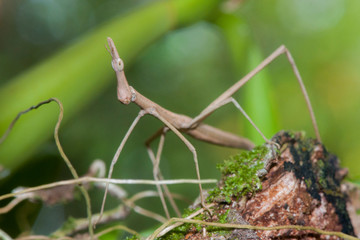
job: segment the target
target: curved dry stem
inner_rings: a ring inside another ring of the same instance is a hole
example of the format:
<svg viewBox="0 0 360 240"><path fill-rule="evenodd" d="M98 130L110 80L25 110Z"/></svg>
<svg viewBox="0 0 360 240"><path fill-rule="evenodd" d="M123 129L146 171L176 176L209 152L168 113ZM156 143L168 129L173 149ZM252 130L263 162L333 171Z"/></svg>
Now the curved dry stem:
<svg viewBox="0 0 360 240"><path fill-rule="evenodd" d="M1 229L0 230L0 238L4 240L12 240L12 238L6 233Z"/></svg>
<svg viewBox="0 0 360 240"><path fill-rule="evenodd" d="M108 191L110 195L114 196L122 201L126 207L132 209L137 213L143 216L151 218L162 223L164 223L167 219L160 215L156 213L149 210L143 208L135 204L135 202L132 198L130 199L126 198L127 193L120 187L116 185L112 184L107 184L101 183L103 184L97 184L98 187L103 188L108 187ZM153 194L151 195L148 193L141 192L137 194L136 199L137 200L138 200L142 198L154 196ZM104 223L103 219L105 218L101 218L100 222ZM105 210L104 212L104 216L106 214Z"/></svg>
<svg viewBox="0 0 360 240"><path fill-rule="evenodd" d="M125 204L139 214L153 219L158 221L162 223L166 222L167 219L162 216L158 214L142 208L136 205L135 206L135 202L143 198L150 197L159 197L159 193L155 191L144 191L138 193L134 195L130 198L126 200L123 200ZM184 200L183 196L179 194L173 194L172 192L171 197L179 199Z"/></svg>
<svg viewBox="0 0 360 240"><path fill-rule="evenodd" d="M10 211L18 204L24 200L28 198L26 197L18 197L16 198L11 201L5 206L1 208L0 209L0 214L4 214Z"/></svg>
<svg viewBox="0 0 360 240"><path fill-rule="evenodd" d="M223 228L245 229L254 230L277 230L288 229L305 230L313 231L322 235L335 236L345 239L354 240L358 240L360 239L341 232L331 231L322 230L314 227L309 226L289 225L285 225L269 227L257 226L237 224L221 223L208 222L199 220L188 219L178 218L172 218L155 231L147 240L153 240L169 226L175 223L190 223Z"/></svg>
<svg viewBox="0 0 360 240"><path fill-rule="evenodd" d="M0 144L4 141L17 121L20 117L22 115L32 110L36 109L45 104L47 104L51 102L56 102L58 105L60 109L58 120L55 127L54 134L55 141L60 154L68 167L71 173L75 179L78 179L79 177L76 171L72 165L70 161L63 150L59 138L59 133L58 135L59 130L63 117L63 112L64 112L62 104L57 98L51 98L49 99L41 102L36 105L29 108L25 110L20 112L11 123L10 125L4 134L0 139ZM91 227L91 215L92 215L90 202L90 198L85 188L81 186L79 186L81 192L84 197L86 202L87 214L89 222L89 233L92 240L93 232L93 231Z"/></svg>
<svg viewBox="0 0 360 240"><path fill-rule="evenodd" d="M23 194L36 191L55 187L59 186L75 184L81 183L96 182L110 183L117 184L134 184L151 185L162 184L166 185L175 184L197 184L201 183L202 184L217 183L217 179L205 179L200 181L196 179L186 179L164 180L157 181L153 180L131 179L110 179L104 178L86 177L82 177L77 179L65 180L52 183L48 184L41 185L34 187L28 188L14 193L10 193L6 194L0 196L0 201L9 198L17 196Z"/></svg>
<svg viewBox="0 0 360 240"><path fill-rule="evenodd" d="M95 234L94 237L97 238L101 237L102 235L106 234L115 230L123 230L133 235L135 235L139 238L141 238L141 235L137 232L136 231L129 228L125 226L121 225L117 225L117 226L110 227L100 232Z"/></svg>
<svg viewBox="0 0 360 240"><path fill-rule="evenodd" d="M149 210L143 208L139 206L134 204L134 203L126 201L124 201L124 204L132 209L137 213L144 216L151 218L161 223L165 223L167 220L168 219L164 217L159 214L156 213Z"/></svg>
<svg viewBox="0 0 360 240"><path fill-rule="evenodd" d="M148 191L144 191L134 194L131 198L127 199L134 202L146 197L158 197L159 195L157 191L153 191L149 190ZM188 202L190 204L192 203L189 199L182 195L181 194L171 193L171 194L174 199L178 199L184 201L184 202Z"/></svg>
<svg viewBox="0 0 360 240"><path fill-rule="evenodd" d="M125 205L131 208L136 212L141 215L151 218L158 221L162 223L166 222L167 219L160 215L151 211L142 208L135 204L135 202L141 199L149 197L159 197L159 193L155 191L142 191L132 196L131 198L127 199L122 199ZM184 197L179 194L171 194L171 197L180 199L184 200Z"/></svg>
<svg viewBox="0 0 360 240"><path fill-rule="evenodd" d="M59 105L60 111L58 121L55 127L54 134L55 141L61 156L65 162L69 169L75 179L78 179L79 177L75 169L66 155L61 145L59 138L59 134L58 134L61 123L63 116L63 108L62 104L59 100L55 98L51 98L50 100L54 101ZM79 185L79 188L84 198L86 203L87 215L89 223L89 225L88 229L91 239L93 239L93 232L91 218L92 220L92 215L90 199L89 195L87 191L83 186Z"/></svg>
<svg viewBox="0 0 360 240"><path fill-rule="evenodd" d="M88 228L88 222L86 218L79 218L77 219L72 219L64 223L59 229L52 233L51 232L51 236L56 237L70 236L74 236L78 233L80 233ZM129 209L124 205L122 204L117 207L113 209L105 211L100 223L103 224L113 222L119 222L127 218L130 213ZM98 214L94 214L93 217L93 222L97 217L98 219ZM95 236L94 239L98 239Z"/></svg>
<svg viewBox="0 0 360 240"><path fill-rule="evenodd" d="M113 195L124 203L115 208L110 210L104 211L102 219L99 223L103 224L111 222L124 220L130 213L130 209L132 209L139 214L143 216L151 218L162 223L164 223L167 219L155 213L135 205L135 201L131 199L127 199L124 194L118 194L119 191L124 191L118 186L114 185L110 185L109 189L109 194ZM88 224L86 219L73 219L71 223L72 228L68 227L63 227L59 228L56 232L52 233L52 236L67 236L72 235L83 230L87 228ZM151 191L145 191L137 194L136 195L135 199L138 200L142 198L149 197L158 196L157 192ZM93 221L99 217L96 213L93 217ZM105 184L101 184L103 185L98 185L99 188L105 188ZM119 224L118 228L127 228L124 226L120 226ZM65 223L63 226L67 225ZM152 193L156 193L155 195Z"/></svg>
<svg viewBox="0 0 360 240"><path fill-rule="evenodd" d="M25 114L30 111L36 109L45 104L47 104L55 100L51 99L53 98L46 100L41 102L36 105L32 106L25 110L18 113L17 115L10 124L6 131L5 132L0 139L0 145L5 140L10 133L15 124L22 115Z"/></svg>
<svg viewBox="0 0 360 240"><path fill-rule="evenodd" d="M158 237L165 235L166 233L179 226L183 224L184 223L178 222L173 224L172 224L161 231L159 233L157 236ZM204 212L204 211L208 211L206 210L208 209L202 208L197 211L191 214L185 218L183 219L191 219ZM209 204L208 207L209 208L215 205L215 203L211 203L213 204ZM154 233L155 234L156 230Z"/></svg>
<svg viewBox="0 0 360 240"><path fill-rule="evenodd" d="M32 236L28 236L20 237L13 240L56 240L54 239L59 240L75 240L74 238L68 237L53 238L41 235L30 235Z"/></svg>

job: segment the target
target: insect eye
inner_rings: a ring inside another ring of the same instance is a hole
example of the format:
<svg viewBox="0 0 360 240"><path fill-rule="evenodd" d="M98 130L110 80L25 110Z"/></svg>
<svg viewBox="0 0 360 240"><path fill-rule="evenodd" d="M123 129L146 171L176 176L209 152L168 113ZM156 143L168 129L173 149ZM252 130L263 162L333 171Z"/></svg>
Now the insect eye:
<svg viewBox="0 0 360 240"><path fill-rule="evenodd" d="M118 71L119 72L123 71L124 67L124 65L123 61L119 58L112 60L112 66L114 70L114 71Z"/></svg>

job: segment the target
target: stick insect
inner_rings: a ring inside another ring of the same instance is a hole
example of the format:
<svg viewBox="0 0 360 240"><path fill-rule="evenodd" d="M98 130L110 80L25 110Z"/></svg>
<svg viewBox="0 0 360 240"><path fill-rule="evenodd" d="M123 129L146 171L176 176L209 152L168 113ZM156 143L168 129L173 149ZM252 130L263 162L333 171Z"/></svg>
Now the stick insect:
<svg viewBox="0 0 360 240"><path fill-rule="evenodd" d="M202 122L217 109L226 104L231 103L245 116L261 135L267 143L271 143L261 132L252 121L239 104L232 96L235 92L239 90L243 85L280 55L285 54L291 66L295 76L300 85L301 90L306 102L310 115L315 133L318 141L321 142L320 136L315 117L307 92L293 58L285 46L281 46L255 68L232 86L211 103L197 116L193 118L172 112L164 108L142 95L129 85L125 76L124 69L124 63L120 58L114 43L112 39L108 37L109 51L112 57L112 67L116 73L117 81L117 96L119 101L126 105L132 102L136 104L140 107L140 111L128 130L112 160L108 175L109 180L111 178L114 166L129 136L140 119L145 115L149 114L160 120L165 126L156 132L146 143L149 155L153 163L153 171L154 179L158 180L162 178L159 168L160 157L164 143L166 131L172 130L184 143L193 155L197 177L199 184L201 205L206 208L205 200L203 195L197 155L195 148L181 133L185 133L194 138L214 144L224 146L250 150L255 146L250 140L216 128L203 123ZM156 185L167 217L169 218L169 214L160 185ZM160 138L156 156L150 147L151 142L160 136ZM103 201L101 208L101 213L103 212L108 186L106 186ZM179 212L170 197L170 202L177 213ZM164 188L166 194L169 195L166 186Z"/></svg>

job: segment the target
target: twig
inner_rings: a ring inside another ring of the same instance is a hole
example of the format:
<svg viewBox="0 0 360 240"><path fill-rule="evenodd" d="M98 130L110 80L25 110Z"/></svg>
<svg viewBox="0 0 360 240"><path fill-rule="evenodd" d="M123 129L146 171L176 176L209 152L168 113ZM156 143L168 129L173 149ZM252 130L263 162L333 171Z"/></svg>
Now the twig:
<svg viewBox="0 0 360 240"><path fill-rule="evenodd" d="M0 235L1 239L6 240L12 240L12 238L6 233L1 229L0 230Z"/></svg>
<svg viewBox="0 0 360 240"><path fill-rule="evenodd" d="M75 240L74 238L68 237L61 237L57 238L49 237L41 235L30 235L32 236L28 236L20 237L13 240Z"/></svg>
<svg viewBox="0 0 360 240"><path fill-rule="evenodd" d="M172 218L156 230L147 240L151 240L155 239L158 235L160 233L170 225L177 222L184 223L200 224L201 225L214 226L222 228L246 229L253 230L264 230L262 231L271 230L291 229L302 230L308 230L324 235L332 236L336 236L345 239L354 240L358 240L360 239L341 232L331 231L322 230L314 227L308 226L291 225L287 225L268 227L248 225L237 224L221 223L208 222L199 220L188 219L178 218Z"/></svg>
<svg viewBox="0 0 360 240"><path fill-rule="evenodd" d="M0 214L2 214L6 213L10 211L18 204L24 200L28 199L26 198L28 197L20 197L22 196L15 198L11 201L5 206L1 208L0 209Z"/></svg>
<svg viewBox="0 0 360 240"><path fill-rule="evenodd" d="M129 197L129 201L133 201L133 202L137 201L142 198L147 197L158 197L159 195L159 193L155 191L150 191L144 191L137 193L130 198ZM172 197L179 199L190 204L192 203L189 199L182 195L181 194L171 193Z"/></svg>
<svg viewBox="0 0 360 240"><path fill-rule="evenodd" d="M173 224L169 224L169 225L172 225L167 227L160 232L159 233L157 236L158 237L165 235L166 233L179 226L183 224L182 222L178 222ZM197 211L184 218L185 219L191 219L204 212L205 210L206 209L202 208ZM212 204L208 205L208 207L211 207L215 205L213 202ZM155 235L155 232L154 233Z"/></svg>
<svg viewBox="0 0 360 240"><path fill-rule="evenodd" d="M141 238L141 235L137 232L125 226L121 225L116 225L118 226L114 226L106 229L100 232L95 234L94 237L98 238L105 234L115 230L123 230L133 235L135 235L139 237L137 238Z"/></svg>
<svg viewBox="0 0 360 240"><path fill-rule="evenodd" d="M60 109L60 111L58 121L55 128L54 135L56 144L61 155L75 179L78 179L79 177L75 169L72 165L70 161L63 150L59 138L58 133L63 116L63 108L62 104L59 100L55 98L50 98L54 101L59 105ZM88 229L91 239L93 239L93 234L92 221L91 223L92 217L91 204L89 195L87 191L83 186L79 185L79 188L83 195L85 199L87 212L88 222L89 220L89 225Z"/></svg>
<svg viewBox="0 0 360 240"><path fill-rule="evenodd" d="M15 124L22 115L25 114L30 111L36 109L45 104L47 104L55 100L51 99L48 99L48 100L43 101L39 103L36 105L32 106L25 110L18 113L16 117L14 118L5 132L0 139L0 143L1 145L8 136Z"/></svg>
<svg viewBox="0 0 360 240"><path fill-rule="evenodd" d="M65 222L61 228L51 234L52 236L57 237L61 237L65 236L72 235L85 229L89 226L88 224L88 220L85 218L81 218L77 219L71 219L71 226L73 227L69 227ZM119 220L117 221L123 220L128 216L130 212L129 211L124 205L121 205L113 209L105 211L102 219L100 223L107 223L109 222ZM98 214L94 214L92 220L94 220L98 218ZM95 236L94 237L96 240Z"/></svg>
<svg viewBox="0 0 360 240"><path fill-rule="evenodd" d="M56 102L58 105L60 109L58 120L55 127L54 132L54 136L57 147L62 157L69 169L75 179L78 179L79 177L76 171L72 165L70 161L63 150L59 138L59 133L58 135L59 130L63 117L63 107L61 102L56 98L51 98L49 99L41 102L36 105L29 108L25 110L20 112L11 123L10 125L0 140L0 144L4 141L17 121L20 117L22 115L32 110L36 109L45 104L47 104L51 102ZM85 199L87 211L87 214L89 222L89 233L92 239L93 234L93 230L91 226L92 213L91 210L90 198L86 190L83 186L79 186L81 192Z"/></svg>
<svg viewBox="0 0 360 240"><path fill-rule="evenodd" d="M82 177L77 179L65 180L52 183L48 184L41 185L34 187L28 188L14 193L10 193L6 194L0 196L0 201L8 198L35 191L51 188L59 186L66 185L81 183L94 182L98 182L118 184L134 184L151 185L155 185L159 183L164 185L181 184L199 184L200 181L201 184L212 183L217 183L217 179L207 179L199 181L197 179L185 179L165 180L157 181L153 180L131 179L110 179L104 178L86 177Z"/></svg>
<svg viewBox="0 0 360 240"><path fill-rule="evenodd" d="M121 200L125 205L127 207L134 210L135 212L139 214L153 219L162 223L164 223L167 219L160 215L156 213L143 208L135 204L135 201L140 199L146 197L150 196L147 191L138 193L135 197L136 197L134 201L133 198L129 199L126 198L126 194L123 193L125 192L123 189L116 185L106 183L108 184L98 184L98 187L105 188L107 186L110 194L115 196ZM100 222L104 222L102 217Z"/></svg>

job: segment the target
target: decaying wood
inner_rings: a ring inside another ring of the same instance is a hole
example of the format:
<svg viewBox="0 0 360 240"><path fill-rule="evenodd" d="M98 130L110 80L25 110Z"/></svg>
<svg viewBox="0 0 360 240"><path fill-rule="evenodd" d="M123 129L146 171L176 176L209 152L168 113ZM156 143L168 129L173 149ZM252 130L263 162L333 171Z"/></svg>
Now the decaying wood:
<svg viewBox="0 0 360 240"><path fill-rule="evenodd" d="M246 221L253 225L265 226L284 225L298 225L313 226L324 230L339 231L352 235L354 234L354 230L347 212L346 205L346 196L341 191L341 181L345 176L344 171L339 168L339 160L335 155L328 153L324 146L315 141L308 139L302 139L298 136L292 137L289 134L284 133L276 135L273 140L285 147L278 162L270 171L263 183L263 190L259 192L247 202L245 208L242 213ZM312 234L307 237L307 233L302 231L292 230L283 230L279 231L264 231L256 233L263 239L267 239L282 236L288 238L294 236L295 239L302 238L322 238Z"/></svg>
<svg viewBox="0 0 360 240"><path fill-rule="evenodd" d="M294 134L282 131L274 136L272 140L281 146L280 156L273 164L262 182L262 188L251 196L241 199L232 198L231 203L219 202L215 208L215 215L228 211L227 218L228 223L246 224L269 227L271 226L290 225L312 226L324 230L341 232L355 236L355 230L358 234L360 229L354 229L352 221L356 221L355 217L350 218L347 207L353 206L349 201L347 188L341 182L348 172L339 167L339 161L336 156L328 152L324 146L316 140L304 138L300 133ZM216 233L208 233L205 238L202 233L194 231L187 239L340 239L339 237L322 235L309 231L290 229L268 231L258 230L236 229L220 236ZM216 217L211 220L217 221Z"/></svg>

